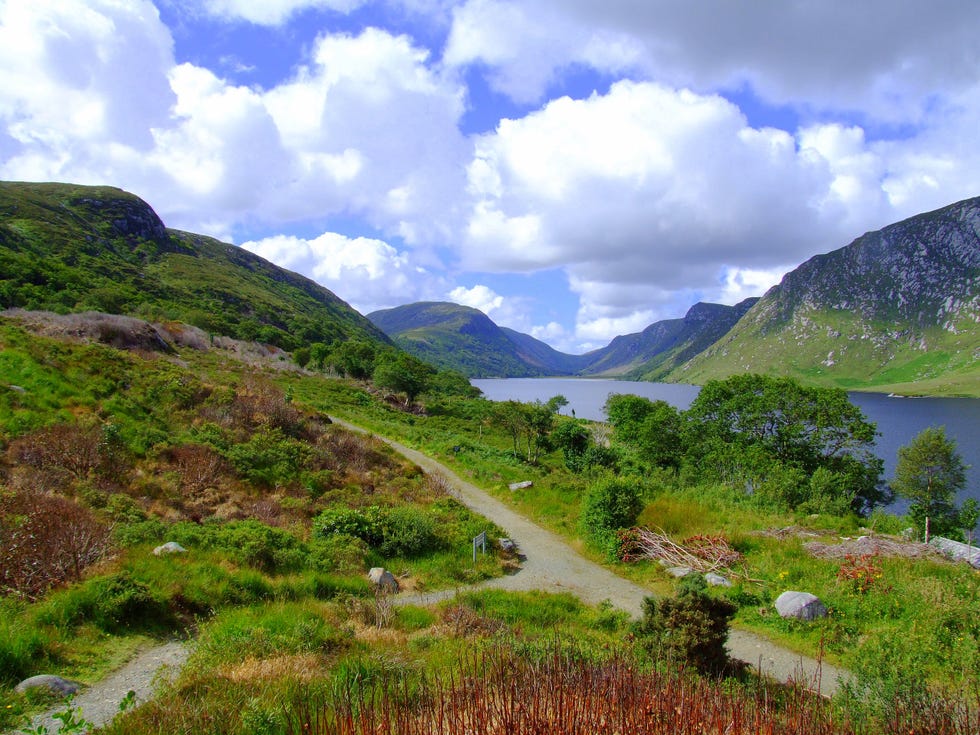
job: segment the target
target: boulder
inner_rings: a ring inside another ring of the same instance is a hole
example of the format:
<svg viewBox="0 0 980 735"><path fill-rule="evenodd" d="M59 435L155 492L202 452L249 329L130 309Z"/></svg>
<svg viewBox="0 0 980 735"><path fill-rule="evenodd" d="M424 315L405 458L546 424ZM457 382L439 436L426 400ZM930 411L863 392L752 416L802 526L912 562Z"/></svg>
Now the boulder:
<svg viewBox="0 0 980 735"><path fill-rule="evenodd" d="M398 582L394 575L389 571L381 567L376 567L369 569L368 578L375 586L384 591L388 592L397 593L400 587Z"/></svg>
<svg viewBox="0 0 980 735"><path fill-rule="evenodd" d="M176 542L171 541L157 547L153 550L153 554L158 556L168 554L181 553L185 553L186 549Z"/></svg>
<svg viewBox="0 0 980 735"><path fill-rule="evenodd" d="M784 618L795 618L800 620L809 621L825 617L827 613L827 609L820 599L811 593L795 591L786 591L777 598L774 604L779 615Z"/></svg>
<svg viewBox="0 0 980 735"><path fill-rule="evenodd" d="M689 567L683 566L674 566L666 568L666 571L671 575L677 578L682 578L687 576L693 573L693 569Z"/></svg>
<svg viewBox="0 0 980 735"><path fill-rule="evenodd" d="M517 553L517 545L512 539L508 538L499 538L498 542L501 549L504 553Z"/></svg>
<svg viewBox="0 0 980 735"><path fill-rule="evenodd" d="M53 693L65 697L71 696L77 693L80 687L77 683L52 675L36 675L20 682L15 688L15 692L22 693L30 689L46 688Z"/></svg>
<svg viewBox="0 0 980 735"><path fill-rule="evenodd" d="M716 586L731 587L732 585L731 581L721 575L712 572L704 575L706 583L710 586Z"/></svg>
<svg viewBox="0 0 980 735"><path fill-rule="evenodd" d="M520 482L512 483L508 485L509 490L514 491L521 489L529 488L533 486L533 481L522 481Z"/></svg>

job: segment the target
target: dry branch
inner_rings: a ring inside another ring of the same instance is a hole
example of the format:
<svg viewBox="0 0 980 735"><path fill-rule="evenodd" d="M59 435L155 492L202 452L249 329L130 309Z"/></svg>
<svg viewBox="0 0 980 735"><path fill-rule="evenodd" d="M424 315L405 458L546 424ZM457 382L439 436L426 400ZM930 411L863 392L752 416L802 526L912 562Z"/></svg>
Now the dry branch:
<svg viewBox="0 0 980 735"><path fill-rule="evenodd" d="M724 537L702 535L690 537L679 543L672 541L666 533L645 528L631 528L620 533L620 558L625 561L648 559L659 561L669 566L687 567L697 572L704 573L730 568L741 560L741 554L733 549Z"/></svg>

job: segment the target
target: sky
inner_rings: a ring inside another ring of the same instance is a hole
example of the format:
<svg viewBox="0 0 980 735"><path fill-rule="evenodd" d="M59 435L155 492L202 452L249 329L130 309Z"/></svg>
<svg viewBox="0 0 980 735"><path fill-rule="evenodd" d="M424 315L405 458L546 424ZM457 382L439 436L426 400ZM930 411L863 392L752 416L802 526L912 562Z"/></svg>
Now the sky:
<svg viewBox="0 0 980 735"><path fill-rule="evenodd" d="M697 301L732 304L763 292L812 255L837 249L870 230L980 193L980 5L973 0L461 0L0 0L0 179L114 185L145 199L170 227L216 236L316 280L363 313L418 301L452 301L480 309L499 324L533 335L566 352L586 352L662 319L681 317Z"/></svg>

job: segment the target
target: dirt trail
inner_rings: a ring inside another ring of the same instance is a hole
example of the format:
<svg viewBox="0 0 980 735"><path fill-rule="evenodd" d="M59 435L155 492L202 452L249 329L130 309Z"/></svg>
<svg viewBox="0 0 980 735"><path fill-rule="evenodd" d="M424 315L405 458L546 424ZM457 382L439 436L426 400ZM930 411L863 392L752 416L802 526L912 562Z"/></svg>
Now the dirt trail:
<svg viewBox="0 0 980 735"><path fill-rule="evenodd" d="M444 465L418 451L384 437L379 437L404 456L427 471L441 473L451 482L467 506L500 526L518 546L524 561L516 574L488 581L479 586L512 590L544 590L569 592L590 605L606 600L635 617L640 617L643 598L651 592L582 557L561 538L537 525L470 483L460 478ZM847 676L845 671L783 648L762 637L747 631L733 630L729 635L728 648L732 656L781 681L805 681L812 689L829 696L838 690L838 680ZM423 603L454 596L455 590L439 593L399 596L399 601ZM356 425L331 417L334 422L350 430L369 433Z"/></svg>
<svg viewBox="0 0 980 735"><path fill-rule="evenodd" d="M175 674L185 662L190 652L190 644L185 641L171 641L143 649L122 667L101 681L82 690L74 699L72 707L81 709L81 718L97 727L107 724L119 711L119 705L129 691L135 692L137 705L152 698L156 689L166 678ZM58 733L62 722L53 719L54 714L65 710L63 703L32 719L32 728L43 725L49 733ZM17 733L21 730L14 730L10 733Z"/></svg>

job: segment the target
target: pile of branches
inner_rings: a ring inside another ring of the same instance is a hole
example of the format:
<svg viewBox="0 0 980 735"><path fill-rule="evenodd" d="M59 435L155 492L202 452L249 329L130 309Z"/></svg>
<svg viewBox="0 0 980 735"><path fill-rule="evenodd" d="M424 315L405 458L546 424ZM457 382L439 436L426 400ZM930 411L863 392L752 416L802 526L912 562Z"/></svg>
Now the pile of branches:
<svg viewBox="0 0 980 735"><path fill-rule="evenodd" d="M618 532L618 556L622 561L631 562L643 559L657 560L668 566L687 567L702 574L722 569L729 569L741 560L742 555L731 547L728 541L722 536L698 535L690 537L678 543L671 540L665 532L636 527Z"/></svg>
<svg viewBox="0 0 980 735"><path fill-rule="evenodd" d="M876 536L863 536L856 539L835 543L810 542L803 544L804 550L812 556L825 559L838 559L842 560L848 557L870 557L877 556L915 558L927 557L932 558L941 558L935 548L922 543L899 540Z"/></svg>

